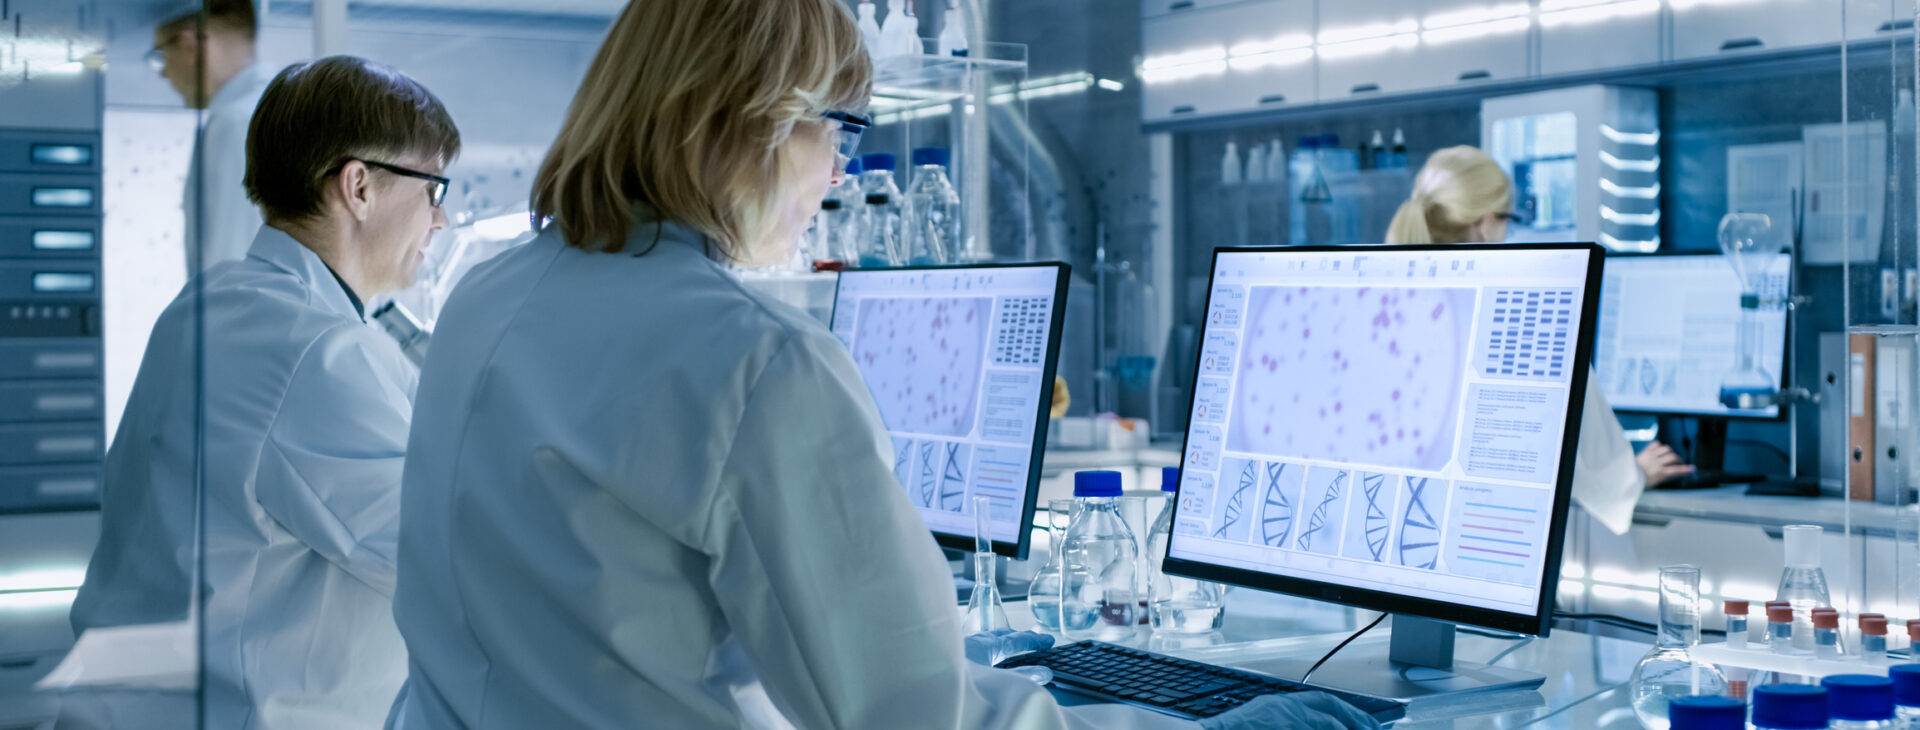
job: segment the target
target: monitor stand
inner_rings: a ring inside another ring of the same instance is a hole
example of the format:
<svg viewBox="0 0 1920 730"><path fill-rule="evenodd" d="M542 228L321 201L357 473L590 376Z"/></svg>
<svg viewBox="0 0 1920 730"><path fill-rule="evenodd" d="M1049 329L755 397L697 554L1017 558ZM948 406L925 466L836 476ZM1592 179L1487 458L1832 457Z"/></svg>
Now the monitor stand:
<svg viewBox="0 0 1920 730"><path fill-rule="evenodd" d="M1454 660L1455 625L1447 622L1395 614L1392 619L1390 647L1385 656L1370 652L1349 653L1349 648L1331 658L1307 679L1314 685L1407 702L1430 700L1458 694L1537 689L1546 681L1543 675L1505 667ZM1310 657L1299 663L1289 660L1280 677L1297 680L1318 657Z"/></svg>

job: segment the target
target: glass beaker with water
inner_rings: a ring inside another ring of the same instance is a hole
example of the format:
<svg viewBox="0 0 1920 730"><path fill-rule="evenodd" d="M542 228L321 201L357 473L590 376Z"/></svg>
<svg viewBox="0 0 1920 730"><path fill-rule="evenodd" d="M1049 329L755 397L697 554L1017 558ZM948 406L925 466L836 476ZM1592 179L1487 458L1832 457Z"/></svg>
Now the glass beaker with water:
<svg viewBox="0 0 1920 730"><path fill-rule="evenodd" d="M1122 493L1120 473L1111 471L1083 471L1075 474L1075 496L1080 502L1061 549L1063 561L1060 596L1061 632L1070 639L1122 640L1134 636L1141 613L1137 568L1138 544L1119 512L1116 500Z"/></svg>

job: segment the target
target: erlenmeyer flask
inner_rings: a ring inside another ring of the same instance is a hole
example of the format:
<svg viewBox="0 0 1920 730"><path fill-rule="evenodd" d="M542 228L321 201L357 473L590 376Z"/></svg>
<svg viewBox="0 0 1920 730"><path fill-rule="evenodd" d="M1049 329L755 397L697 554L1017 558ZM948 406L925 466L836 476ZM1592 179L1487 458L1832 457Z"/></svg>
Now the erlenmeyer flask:
<svg viewBox="0 0 1920 730"><path fill-rule="evenodd" d="M1063 547L1077 501L1072 499L1056 499L1048 501L1048 529L1050 549L1047 560L1035 574L1029 586L1029 606L1040 630L1053 633L1060 633L1060 607L1061 583L1064 565Z"/></svg>
<svg viewBox="0 0 1920 730"><path fill-rule="evenodd" d="M990 498L976 495L973 499L976 527L976 552L974 556L974 585L964 622L964 630L969 634L986 633L1010 628L1010 622L1005 612L997 585L996 557L992 550L989 528Z"/></svg>
<svg viewBox="0 0 1920 730"><path fill-rule="evenodd" d="M1777 405L1779 379L1764 368L1761 349L1765 343L1760 314L1767 291L1768 263L1774 260L1774 251L1766 250L1772 226L1768 215L1752 213L1730 213L1723 217L1718 230L1719 243L1742 288L1740 319L1736 333L1736 358L1734 366L1723 377L1720 390L1720 400L1726 407L1741 409L1764 408Z"/></svg>

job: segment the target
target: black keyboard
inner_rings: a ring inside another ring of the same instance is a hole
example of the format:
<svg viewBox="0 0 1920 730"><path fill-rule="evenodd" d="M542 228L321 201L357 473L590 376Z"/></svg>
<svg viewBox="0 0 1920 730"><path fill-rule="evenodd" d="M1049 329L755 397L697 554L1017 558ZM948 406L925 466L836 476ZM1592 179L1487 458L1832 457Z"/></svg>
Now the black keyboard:
<svg viewBox="0 0 1920 730"><path fill-rule="evenodd" d="M1111 702L1141 705L1163 712L1190 718L1213 717L1264 695L1305 691L1323 691L1347 702L1383 723L1403 718L1406 706L1400 702L1297 683L1260 674L1175 658L1102 642L1086 641L1014 657L1000 663L1000 667L1039 666L1052 669L1056 687Z"/></svg>
<svg viewBox="0 0 1920 730"><path fill-rule="evenodd" d="M1759 483L1767 480L1763 475L1738 473L1715 470L1698 470L1690 474L1682 475L1653 486L1658 489L1707 489L1730 485Z"/></svg>

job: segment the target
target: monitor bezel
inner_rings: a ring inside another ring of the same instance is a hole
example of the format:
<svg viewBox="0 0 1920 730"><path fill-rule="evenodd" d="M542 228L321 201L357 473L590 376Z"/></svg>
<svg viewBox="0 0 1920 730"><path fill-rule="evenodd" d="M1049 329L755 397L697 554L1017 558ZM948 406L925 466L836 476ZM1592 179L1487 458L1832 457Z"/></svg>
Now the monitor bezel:
<svg viewBox="0 0 1920 730"><path fill-rule="evenodd" d="M1550 633L1572 488L1573 475L1589 368L1575 368L1570 379L1569 400L1537 605L1532 614L1520 614L1309 579L1284 576L1173 557L1170 538L1162 569L1169 574L1224 583L1374 610L1544 637ZM1590 362L1598 315L1597 305L1605 250L1592 243L1531 243L1308 246L1235 246L1215 247L1204 312L1210 311L1222 254L1272 252L1276 253L1457 252L1496 250L1587 251L1590 257L1574 362ZM1182 489L1193 425L1189 423L1181 449ZM1195 381L1189 393L1196 393L1204 346L1194 362ZM1205 342L1206 324L1203 318L1199 341ZM1192 413L1192 394L1186 412Z"/></svg>
<svg viewBox="0 0 1920 730"><path fill-rule="evenodd" d="M1757 422L1780 422L1786 420L1788 407L1777 404L1772 415L1764 415L1740 412L1723 412L1683 409L1660 409L1629 407L1614 407L1614 412L1620 414L1660 417L1704 418ZM1652 259L1674 259L1711 256L1724 257L1724 252L1699 250L1650 253L1633 253L1615 252L1608 255L1609 259L1629 260ZM1792 316L1786 316L1787 321L1783 333L1785 340L1779 377L1779 387L1783 393L1790 387L1793 364L1791 355L1794 332ZM1788 257L1791 268L1794 264L1790 253L1780 252L1775 254ZM1597 358L1597 341L1593 352ZM1795 275L1790 269L1789 276ZM1598 325L1596 318L1596 334Z"/></svg>
<svg viewBox="0 0 1920 730"><path fill-rule="evenodd" d="M843 282L848 274L859 274L933 270L971 270L1051 267L1055 269L1054 293L1039 398L1024 501L1017 541L992 540L992 549L997 554L1018 560L1027 559L1032 539L1032 521L1036 511L1045 455L1045 448L1066 309L1067 292L1070 281L1071 264L1059 261L887 267L850 267L843 269L835 279L834 298L828 322L830 332L837 316ZM974 535L944 532L928 528L941 547L971 552L976 547Z"/></svg>

